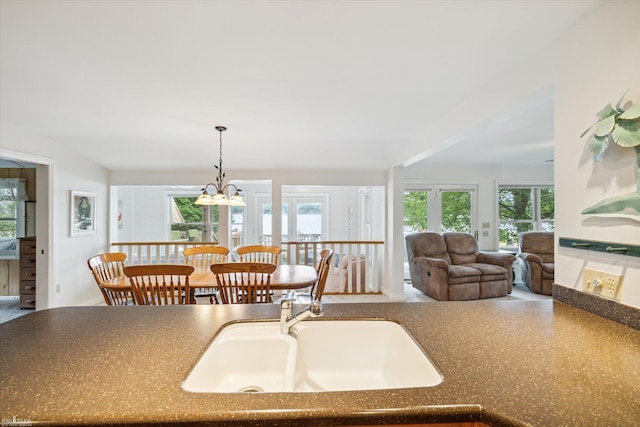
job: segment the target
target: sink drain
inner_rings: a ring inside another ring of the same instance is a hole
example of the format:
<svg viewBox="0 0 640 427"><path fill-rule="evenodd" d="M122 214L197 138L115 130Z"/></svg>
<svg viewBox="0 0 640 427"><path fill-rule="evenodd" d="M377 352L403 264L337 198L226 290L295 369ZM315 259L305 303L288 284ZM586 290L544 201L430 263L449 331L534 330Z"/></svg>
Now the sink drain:
<svg viewBox="0 0 640 427"><path fill-rule="evenodd" d="M263 391L265 390L258 386L245 386L237 391L237 392L242 393L246 393L265 392Z"/></svg>

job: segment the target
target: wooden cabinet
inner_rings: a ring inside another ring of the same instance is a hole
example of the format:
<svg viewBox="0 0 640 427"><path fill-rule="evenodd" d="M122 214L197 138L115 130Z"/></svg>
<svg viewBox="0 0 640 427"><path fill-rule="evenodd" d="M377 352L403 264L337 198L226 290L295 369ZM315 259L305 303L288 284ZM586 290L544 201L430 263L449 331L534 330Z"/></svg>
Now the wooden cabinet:
<svg viewBox="0 0 640 427"><path fill-rule="evenodd" d="M34 237L20 238L20 308L35 308L36 302L36 238Z"/></svg>

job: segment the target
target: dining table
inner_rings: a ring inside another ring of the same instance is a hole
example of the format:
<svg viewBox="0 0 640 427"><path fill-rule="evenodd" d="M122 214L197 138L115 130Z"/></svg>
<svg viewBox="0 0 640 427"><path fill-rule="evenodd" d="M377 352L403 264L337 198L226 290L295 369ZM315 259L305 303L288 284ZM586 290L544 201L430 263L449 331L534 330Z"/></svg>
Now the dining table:
<svg viewBox="0 0 640 427"><path fill-rule="evenodd" d="M313 266L303 265L278 265L275 271L271 274L270 285L271 290L276 291L290 291L307 288L316 283L317 279L317 274L316 270ZM217 284L215 276L208 266L196 268L189 276L189 286L192 291L197 288L216 288ZM127 276L118 276L103 283L103 285L115 291L128 292L132 291L130 280Z"/></svg>

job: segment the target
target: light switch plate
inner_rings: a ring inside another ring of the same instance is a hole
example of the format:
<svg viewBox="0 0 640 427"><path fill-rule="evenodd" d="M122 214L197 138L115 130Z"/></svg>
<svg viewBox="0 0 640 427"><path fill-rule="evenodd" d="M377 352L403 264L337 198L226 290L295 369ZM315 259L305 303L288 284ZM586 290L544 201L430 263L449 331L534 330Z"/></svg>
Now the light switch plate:
<svg viewBox="0 0 640 427"><path fill-rule="evenodd" d="M623 276L618 274L610 273L592 269L586 268L583 271L583 290L587 292L607 298L616 300L620 300L620 289L622 282Z"/></svg>

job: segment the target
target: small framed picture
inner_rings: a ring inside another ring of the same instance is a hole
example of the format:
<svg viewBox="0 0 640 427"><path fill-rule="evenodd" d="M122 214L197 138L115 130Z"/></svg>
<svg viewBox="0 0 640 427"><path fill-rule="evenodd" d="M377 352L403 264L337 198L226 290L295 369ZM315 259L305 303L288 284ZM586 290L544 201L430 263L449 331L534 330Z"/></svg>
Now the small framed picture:
<svg viewBox="0 0 640 427"><path fill-rule="evenodd" d="M92 235L96 233L96 193L77 191L71 190L71 221L70 223L71 237L83 236L88 235Z"/></svg>

